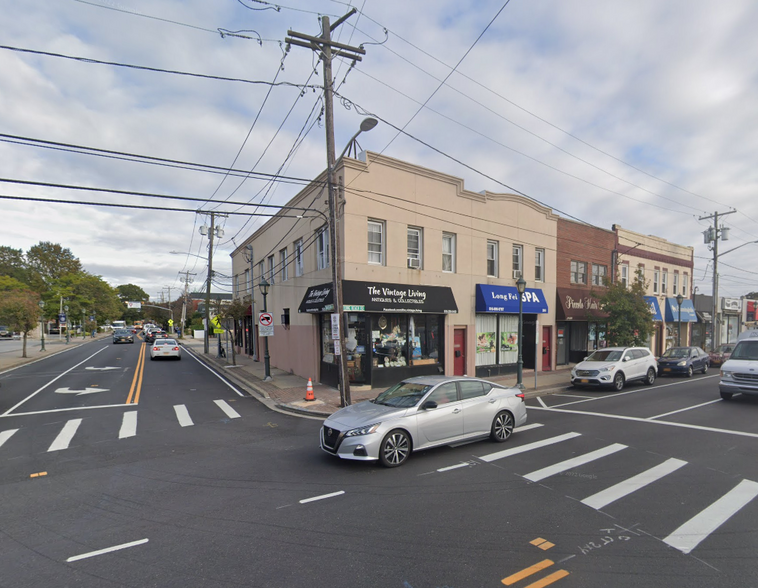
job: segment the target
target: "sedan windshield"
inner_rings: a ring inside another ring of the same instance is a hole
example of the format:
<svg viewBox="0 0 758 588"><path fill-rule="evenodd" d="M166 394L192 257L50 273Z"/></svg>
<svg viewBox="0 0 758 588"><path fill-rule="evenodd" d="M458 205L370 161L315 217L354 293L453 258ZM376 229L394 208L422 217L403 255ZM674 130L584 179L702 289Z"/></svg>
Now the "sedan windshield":
<svg viewBox="0 0 758 588"><path fill-rule="evenodd" d="M730 359L735 360L750 360L754 361L758 360L758 341L743 341L738 343L731 354Z"/></svg>
<svg viewBox="0 0 758 588"><path fill-rule="evenodd" d="M663 353L661 357L666 358L685 358L689 357L689 348L670 348Z"/></svg>
<svg viewBox="0 0 758 588"><path fill-rule="evenodd" d="M402 408L415 406L432 386L406 382L400 382L380 394L374 401L377 404Z"/></svg>
<svg viewBox="0 0 758 588"><path fill-rule="evenodd" d="M615 361L620 360L623 352L619 350L597 350L584 361L602 362Z"/></svg>

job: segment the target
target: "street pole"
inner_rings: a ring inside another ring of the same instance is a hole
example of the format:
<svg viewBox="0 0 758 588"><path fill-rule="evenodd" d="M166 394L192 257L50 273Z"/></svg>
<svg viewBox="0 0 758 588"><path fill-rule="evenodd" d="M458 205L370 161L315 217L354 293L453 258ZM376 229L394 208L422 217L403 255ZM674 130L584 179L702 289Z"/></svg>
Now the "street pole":
<svg viewBox="0 0 758 588"><path fill-rule="evenodd" d="M728 230L723 227L719 227L719 217L737 212L733 210L725 213L716 212L712 215L700 217L699 220L706 220L713 219L714 226L705 231L705 244L713 242L713 306L712 329L712 351L715 351L719 345L720 331L718 318L718 290L719 286L718 279L718 242L720 237L726 240L728 237Z"/></svg>
<svg viewBox="0 0 758 588"><path fill-rule="evenodd" d="M210 212L211 221L210 222L210 229L208 233L209 238L208 261L208 271L206 287L205 314L204 345L204 352L207 356L209 352L209 340L210 318L210 305L211 291L212 269L212 261L213 241L215 216L215 212Z"/></svg>
<svg viewBox="0 0 758 588"><path fill-rule="evenodd" d="M683 296L679 293L676 298L678 306L678 325L677 346L681 348L681 307L683 300Z"/></svg>
<svg viewBox="0 0 758 588"><path fill-rule="evenodd" d="M40 352L45 352L45 337L44 326L45 322L44 311L45 304L44 300L40 300L38 304L41 310L41 318L40 316L41 324L41 347Z"/></svg>
<svg viewBox="0 0 758 588"><path fill-rule="evenodd" d="M522 335L523 333L523 296L527 282L520 276L516 284L519 300L518 340L518 352L517 375L517 382L516 387L523 390L525 387L522 381L523 371ZM535 358L535 372L536 370L536 356Z"/></svg>
<svg viewBox="0 0 758 588"><path fill-rule="evenodd" d="M183 337L186 323L186 313L188 298L189 284L193 282L194 280L188 276L193 276L197 274L186 271L184 272L179 272L180 274L184 274L184 278L181 278L181 281L185 284L184 289L184 299L182 309L181 319L180 336Z"/></svg>
<svg viewBox="0 0 758 588"><path fill-rule="evenodd" d="M269 350L268 337L264 337L264 375L265 373L264 381L268 381L272 380L270 372L270 361ZM263 276L261 279L260 288L263 298L263 313L267 313L267 297L269 285Z"/></svg>
<svg viewBox="0 0 758 588"><path fill-rule="evenodd" d="M256 322L254 288L255 281L254 274L255 268L253 246L248 244L246 247L249 253L250 275L249 284L246 284L246 288L249 288L250 292L251 308L251 326L249 334L248 348L254 361L259 361L258 352L255 334L255 326ZM260 279L264 279L262 275Z"/></svg>

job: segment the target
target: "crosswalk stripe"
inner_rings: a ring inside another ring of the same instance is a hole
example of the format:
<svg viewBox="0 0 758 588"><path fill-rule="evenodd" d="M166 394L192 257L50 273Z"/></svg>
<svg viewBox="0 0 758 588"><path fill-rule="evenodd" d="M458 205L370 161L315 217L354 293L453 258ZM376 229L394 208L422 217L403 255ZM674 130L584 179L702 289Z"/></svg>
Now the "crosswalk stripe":
<svg viewBox="0 0 758 588"><path fill-rule="evenodd" d="M490 462L515 455L525 452L565 441L581 435L580 433L572 432L554 437L531 443L479 457L479 459L485 462Z"/></svg>
<svg viewBox="0 0 758 588"><path fill-rule="evenodd" d="M226 401L222 400L214 400L214 403L219 406L224 413L230 418L240 418L240 416Z"/></svg>
<svg viewBox="0 0 758 588"><path fill-rule="evenodd" d="M15 433L19 430L18 429L14 429L12 430L8 430L1 432L0 433L0 447Z"/></svg>
<svg viewBox="0 0 758 588"><path fill-rule="evenodd" d="M626 445L616 443L600 449L548 466L525 475L524 477L531 481L536 482L557 474L588 463L607 456L627 448Z"/></svg>
<svg viewBox="0 0 758 588"><path fill-rule="evenodd" d="M656 481L677 470L687 464L688 462L674 458L671 458L658 465L582 500L581 502L590 507L598 510L617 500L626 496Z"/></svg>
<svg viewBox="0 0 758 588"><path fill-rule="evenodd" d="M121 439L131 437L136 435L137 419L137 411L130 411L124 413L122 420L122 424L119 433L119 438Z"/></svg>
<svg viewBox="0 0 758 588"><path fill-rule="evenodd" d="M742 480L737 486L685 523L662 541L686 554L690 553L700 543L758 495L758 483L748 480Z"/></svg>
<svg viewBox="0 0 758 588"><path fill-rule="evenodd" d="M526 425L514 428L514 433L521 432L538 428L543 426L543 424L539 423L534 423Z"/></svg>
<svg viewBox="0 0 758 588"><path fill-rule="evenodd" d="M174 408L179 424L183 427L195 425L192 420L185 405L174 405Z"/></svg>
<svg viewBox="0 0 758 588"><path fill-rule="evenodd" d="M74 419L67 421L63 428L50 446L47 452L62 450L68 448L71 441L83 419Z"/></svg>

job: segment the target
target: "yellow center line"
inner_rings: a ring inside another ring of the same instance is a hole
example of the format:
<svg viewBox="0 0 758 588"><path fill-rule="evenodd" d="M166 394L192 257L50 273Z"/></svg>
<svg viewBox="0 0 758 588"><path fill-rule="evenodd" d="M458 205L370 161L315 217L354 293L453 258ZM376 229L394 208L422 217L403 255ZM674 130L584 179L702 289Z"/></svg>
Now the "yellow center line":
<svg viewBox="0 0 758 588"><path fill-rule="evenodd" d="M502 580L502 583L507 586L514 584L524 578L532 575L554 564L552 560L547 559L515 573L508 577Z"/></svg>
<svg viewBox="0 0 758 588"><path fill-rule="evenodd" d="M139 390L141 387L142 377L142 372L144 364L144 344L140 350L133 380L130 389L126 404L132 404L134 399L134 403L137 403L139 395L139 391L137 393L137 398L134 397L135 390Z"/></svg>
<svg viewBox="0 0 758 588"><path fill-rule="evenodd" d="M142 384L144 372L144 368L147 351L147 346L143 344L143 349L141 367L139 379L138 379L136 391L134 399L133 404L138 404L139 402Z"/></svg>
<svg viewBox="0 0 758 588"><path fill-rule="evenodd" d="M526 588L543 588L569 575L569 572L564 570L559 570L546 577L525 587Z"/></svg>

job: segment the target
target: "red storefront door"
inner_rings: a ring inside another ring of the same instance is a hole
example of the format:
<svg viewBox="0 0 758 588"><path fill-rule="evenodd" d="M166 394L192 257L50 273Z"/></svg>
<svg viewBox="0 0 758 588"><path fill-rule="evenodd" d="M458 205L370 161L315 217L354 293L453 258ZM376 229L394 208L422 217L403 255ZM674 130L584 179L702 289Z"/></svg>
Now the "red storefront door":
<svg viewBox="0 0 758 588"><path fill-rule="evenodd" d="M454 331L454 375L461 376L466 375L466 347L465 343L466 335L466 328L456 328Z"/></svg>
<svg viewBox="0 0 758 588"><path fill-rule="evenodd" d="M543 371L551 371L552 367L551 356L552 358L551 347L551 327L545 326L542 330L542 367Z"/></svg>

